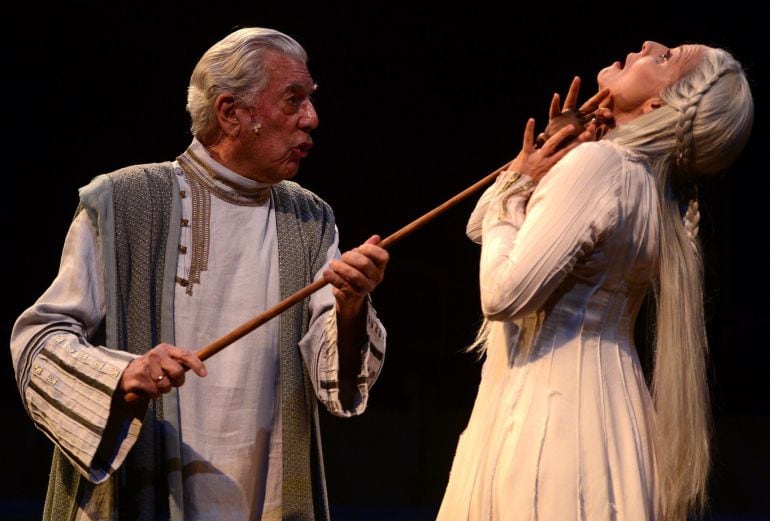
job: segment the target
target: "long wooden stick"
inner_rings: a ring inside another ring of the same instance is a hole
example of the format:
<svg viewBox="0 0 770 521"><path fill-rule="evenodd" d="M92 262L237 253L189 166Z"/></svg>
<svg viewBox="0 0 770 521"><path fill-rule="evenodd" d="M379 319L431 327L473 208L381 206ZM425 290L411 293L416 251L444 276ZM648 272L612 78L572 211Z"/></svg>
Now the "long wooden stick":
<svg viewBox="0 0 770 521"><path fill-rule="evenodd" d="M321 278L306 286L269 309L204 347L195 353L198 358L205 360L217 353L226 347L304 299L328 284L325 280ZM482 179L432 210L398 230L381 241L378 246L386 249L404 237L420 228L447 210L468 197L495 179L499 173L506 169L510 164L510 162L503 165Z"/></svg>
<svg viewBox="0 0 770 521"><path fill-rule="evenodd" d="M291 307L322 288L328 284L324 279L320 278L285 299L269 309L195 352L196 356L202 360L206 360L223 349ZM495 170L482 179L438 206L382 240L378 245L383 248L391 246L404 237L418 229L494 180L497 176L509 166L510 161ZM129 403L133 402L140 397L130 392L125 395L124 400Z"/></svg>

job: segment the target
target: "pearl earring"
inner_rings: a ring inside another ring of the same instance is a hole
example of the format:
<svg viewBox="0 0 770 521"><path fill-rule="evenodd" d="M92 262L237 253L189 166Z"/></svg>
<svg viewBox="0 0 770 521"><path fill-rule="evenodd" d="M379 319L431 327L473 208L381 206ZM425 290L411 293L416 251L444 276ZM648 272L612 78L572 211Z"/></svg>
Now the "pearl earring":
<svg viewBox="0 0 770 521"><path fill-rule="evenodd" d="M255 122L252 126L251 128L254 133L254 134L259 135L262 127L261 123L259 123Z"/></svg>

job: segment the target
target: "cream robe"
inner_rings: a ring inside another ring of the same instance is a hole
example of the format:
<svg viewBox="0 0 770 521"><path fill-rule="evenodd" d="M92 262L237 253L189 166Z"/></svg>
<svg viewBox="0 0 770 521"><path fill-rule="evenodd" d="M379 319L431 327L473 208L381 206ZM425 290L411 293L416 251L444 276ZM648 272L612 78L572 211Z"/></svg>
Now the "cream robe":
<svg viewBox="0 0 770 521"><path fill-rule="evenodd" d="M281 417L277 351L278 321L272 320L205 362L210 374L204 379L190 373L179 394L186 520L220 519L225 520L281 519ZM95 483L106 481L109 472L93 464L109 414L111 393L133 355L87 342L104 318L105 310L101 257L93 226L86 212L79 212L66 237L59 274L39 300L19 317L12 332L11 347L16 373L27 375L19 385L27 410L39 428L65 451L84 477ZM174 307L176 345L196 350L280 301L274 207L270 200L256 207L231 204L211 194L209 265L188 295L187 286L177 285ZM310 297L311 323L299 346L318 397L332 414L345 417L364 412L369 389L379 374L385 349L385 331L369 304L367 324L368 344L362 354L360 376L367 384L356 386L353 406L348 411L341 406L337 390L317 385L320 380L336 380L338 365L334 300L328 285ZM253 190L258 184L234 173L212 160L195 139L190 148L225 182L214 181L224 191ZM134 419L123 432L109 465L119 467L138 436L140 423ZM177 276L188 279L191 255L191 227L183 227L178 261ZM182 218L192 222L191 197L182 199ZM175 163L180 189L189 193L189 182ZM337 234L326 258L340 257ZM81 505L79 519L92 506ZM30 368L22 372L19 364Z"/></svg>

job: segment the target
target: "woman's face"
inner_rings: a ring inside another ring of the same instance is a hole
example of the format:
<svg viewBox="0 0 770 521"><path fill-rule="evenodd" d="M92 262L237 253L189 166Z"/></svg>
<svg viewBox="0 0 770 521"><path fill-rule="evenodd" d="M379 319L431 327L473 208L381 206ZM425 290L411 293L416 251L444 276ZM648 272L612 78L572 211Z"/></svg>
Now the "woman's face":
<svg viewBox="0 0 770 521"><path fill-rule="evenodd" d="M611 93L613 113L617 124L625 123L661 105L659 94L666 87L676 82L696 65L702 56L706 47L702 45L684 45L674 48L669 48L657 42L648 41L643 44L641 51L637 53L630 53L626 58L625 63L616 62L600 71L597 80L600 88L609 88Z"/></svg>

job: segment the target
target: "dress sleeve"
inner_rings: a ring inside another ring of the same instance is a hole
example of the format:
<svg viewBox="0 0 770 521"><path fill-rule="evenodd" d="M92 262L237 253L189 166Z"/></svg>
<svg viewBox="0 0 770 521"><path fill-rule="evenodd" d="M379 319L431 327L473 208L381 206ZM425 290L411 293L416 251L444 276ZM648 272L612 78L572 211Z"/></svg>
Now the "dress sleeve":
<svg viewBox="0 0 770 521"><path fill-rule="evenodd" d="M104 319L105 309L101 257L90 218L83 210L73 221L66 238L58 274L52 284L36 302L19 316L14 325L11 337L11 351L17 383L25 408L37 427L58 446L85 478L94 483L101 483L121 464L137 437L141 426L140 421L132 418L119 419L117 439L104 440L105 429L110 418L112 397L124 370L135 355L91 344L88 339L93 337Z"/></svg>
<svg viewBox="0 0 770 521"><path fill-rule="evenodd" d="M334 295L329 284L310 296L311 319L308 331L300 342L300 347L313 384L317 397L332 414L342 417L356 416L364 412L368 401L369 391L379 375L384 359L386 343L386 331L378 317L370 299L367 299L366 331L367 335L366 343L361 352L361 360L351 407L346 409L340 400L339 355L337 344L338 333ZM335 228L335 238L327 253L327 261L316 274L315 281L323 277L322 273L328 266L328 260L340 258L341 254L338 248L338 234Z"/></svg>
<svg viewBox="0 0 770 521"><path fill-rule="evenodd" d="M531 178L512 171L505 171L500 174L492 185L487 188L477 203L466 225L466 234L474 243L482 244L482 224L491 202L503 193L507 193L509 198L515 197L515 211L512 216L523 221L525 204L535 187L535 183Z"/></svg>
<svg viewBox="0 0 770 521"><path fill-rule="evenodd" d="M491 320L505 320L525 315L539 309L580 258L591 252L603 235L612 229L618 219L618 203L622 158L612 146L600 143L584 143L566 156L544 177L527 202L509 190L498 193L488 203L482 226L483 240L480 265L480 289L483 313Z"/></svg>

